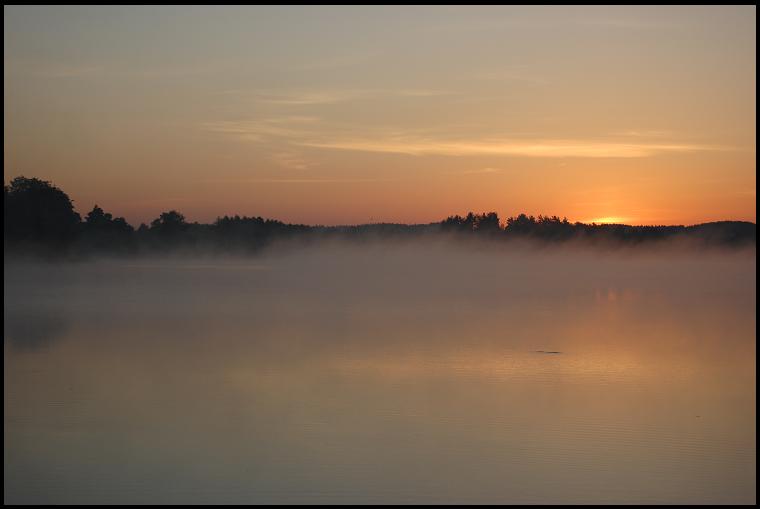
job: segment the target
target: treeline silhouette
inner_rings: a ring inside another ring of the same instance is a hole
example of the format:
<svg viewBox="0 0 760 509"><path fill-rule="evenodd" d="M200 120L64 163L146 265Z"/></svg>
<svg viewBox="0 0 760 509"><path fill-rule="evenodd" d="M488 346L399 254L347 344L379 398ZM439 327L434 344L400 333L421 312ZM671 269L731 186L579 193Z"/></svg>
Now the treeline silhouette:
<svg viewBox="0 0 760 509"><path fill-rule="evenodd" d="M179 211L171 210L163 213L148 225L142 223L136 230L122 217L114 217L97 205L82 219L67 194L48 181L20 176L4 186L4 249L6 253L35 254L52 257L70 255L102 253L127 255L185 250L218 253L255 252L275 241L293 239L312 242L328 238L343 238L356 241L380 238L446 235L459 239L492 239L505 240L526 239L538 242L561 242L576 241L593 244L638 244L667 239L688 239L705 246L743 246L756 244L756 223L737 221L723 221L690 226L634 226L619 224L589 224L569 221L555 216L530 216L523 214L508 218L502 223L495 212L451 216L440 222L425 224L366 224L351 226L313 226L294 224L258 217L224 216L209 224L189 223Z"/></svg>

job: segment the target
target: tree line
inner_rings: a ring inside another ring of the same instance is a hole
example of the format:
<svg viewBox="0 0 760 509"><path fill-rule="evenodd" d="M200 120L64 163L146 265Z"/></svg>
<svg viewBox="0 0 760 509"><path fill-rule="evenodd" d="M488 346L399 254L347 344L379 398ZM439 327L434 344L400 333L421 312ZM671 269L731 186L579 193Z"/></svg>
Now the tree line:
<svg viewBox="0 0 760 509"><path fill-rule="evenodd" d="M124 255L185 249L201 249L219 253L254 252L277 240L298 239L309 241L332 237L362 240L371 238L446 235L461 239L528 239L541 242L561 242L573 240L595 243L618 243L635 244L680 236L698 240L703 244L732 246L756 244L756 223L736 221L724 221L691 226L634 226L618 224L589 224L569 221L555 216L530 216L523 214L501 221L496 212L469 213L465 216L453 215L440 222L413 225L388 223L347 226L313 226L285 223L277 220L235 215L220 217L210 224L190 223L180 212L173 210L162 213L148 225L142 223L136 230L122 217L115 217L97 205L83 218L77 213L69 196L50 182L39 179L18 176L4 186L4 251L9 252L26 252L53 256L67 254L105 253Z"/></svg>

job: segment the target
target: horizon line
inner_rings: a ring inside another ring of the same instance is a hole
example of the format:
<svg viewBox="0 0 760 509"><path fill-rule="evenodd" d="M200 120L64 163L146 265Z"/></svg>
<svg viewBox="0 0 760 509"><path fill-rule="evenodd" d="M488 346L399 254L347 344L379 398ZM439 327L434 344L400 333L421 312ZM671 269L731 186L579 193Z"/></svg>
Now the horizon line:
<svg viewBox="0 0 760 509"><path fill-rule="evenodd" d="M722 219L689 223L667 224L663 223L631 224L618 220L623 218L619 216L606 216L583 220L571 220L564 216L560 216L556 214L528 214L523 211L514 215L505 215L503 219L499 216L499 227L503 229L506 227L506 219L519 217L523 215L529 218L557 218L572 225L603 226L648 227L692 227L706 224L726 222L735 223L747 223L756 225L756 221L741 219ZM480 215L494 213L500 215L494 210L484 211L476 213L471 209L463 216L456 214L450 214L441 219L425 222L395 222L387 221L373 222L371 217L370 222L358 223L344 223L332 224L293 222L260 215L248 215L235 214L216 215L215 219L206 222L194 221L185 221L189 224L211 224L224 217L257 218L276 221L288 225L305 226L315 228L336 228L355 227L375 225L424 226L441 223L450 217L465 217L469 214ZM80 216L80 221L84 222L87 212L79 213L78 207L74 206L75 201L51 180L38 177L26 177L22 174L11 178L4 175L4 189L16 178L22 178L44 182L64 193L71 201L73 210ZM136 226L124 217L111 214L115 218L121 218L135 230L144 225L149 226L150 222L159 218L161 214L173 211L186 216L176 208L169 208L157 214L153 220L139 221ZM99 206L96 201L91 210ZM109 212L101 207L104 212Z"/></svg>
<svg viewBox="0 0 760 509"><path fill-rule="evenodd" d="M289 222L271 217L253 215L249 216L237 214L218 216L211 222L187 221L188 224L211 225L220 219L227 218L233 219L237 217L241 219L261 219L267 221L277 221L290 226L304 226L312 228L339 228L388 225L395 226L429 226L439 224L452 217L458 217L466 218L467 215L452 214L440 220L427 222L411 222L413 223L382 221L378 222L330 224ZM756 225L754 221L735 219L726 219L685 224L665 224L661 223L643 224L630 224L617 222L573 221L567 219L567 223L571 225L598 226L621 226L637 228L660 227L691 227L719 223L746 223ZM521 213L521 214L507 216L507 218L517 218L523 215L536 221L539 217L546 218L559 218L561 222L566 218L553 215L545 215L541 214L535 215ZM499 225L503 230L506 226L506 221L500 217ZM476 213L468 211L476 216L485 214L494 213L499 214L494 211ZM182 214L179 210L171 209L161 213L174 211ZM147 226L151 226L147 223L140 222Z"/></svg>

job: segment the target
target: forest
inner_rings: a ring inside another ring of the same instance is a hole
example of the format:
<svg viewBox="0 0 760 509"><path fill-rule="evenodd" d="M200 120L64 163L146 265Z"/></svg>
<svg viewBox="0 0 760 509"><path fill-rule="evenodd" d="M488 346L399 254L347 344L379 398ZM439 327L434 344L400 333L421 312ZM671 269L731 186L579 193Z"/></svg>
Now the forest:
<svg viewBox="0 0 760 509"><path fill-rule="evenodd" d="M136 229L122 217L115 217L96 204L82 219L67 194L49 181L18 176L4 186L4 250L5 254L30 255L53 258L98 254L121 255L154 254L184 251L224 254L254 253L278 241L320 242L331 238L359 242L379 239L449 237L458 241L488 240L505 242L519 240L545 244L575 242L595 246L651 244L668 240L682 240L695 247L744 247L756 244L756 223L741 221L720 221L687 226L681 225L634 226L621 224L591 224L574 222L555 216L521 214L501 220L496 212L469 213L465 216L453 215L439 222L424 224L377 223L342 226L290 224L278 220L234 215L219 217L211 224L188 222L183 214L175 210L163 212L149 224L140 224Z"/></svg>

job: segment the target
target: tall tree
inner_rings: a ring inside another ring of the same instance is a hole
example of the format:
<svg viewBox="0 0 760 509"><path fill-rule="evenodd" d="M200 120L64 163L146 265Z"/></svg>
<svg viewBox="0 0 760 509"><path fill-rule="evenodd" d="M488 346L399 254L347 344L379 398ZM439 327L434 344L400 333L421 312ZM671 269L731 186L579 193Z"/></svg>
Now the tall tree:
<svg viewBox="0 0 760 509"><path fill-rule="evenodd" d="M68 195L47 181L20 176L13 179L9 185L4 186L4 239L6 243L40 244L50 246L60 246L70 244L76 236L81 222L79 214L74 211L73 204Z"/></svg>

